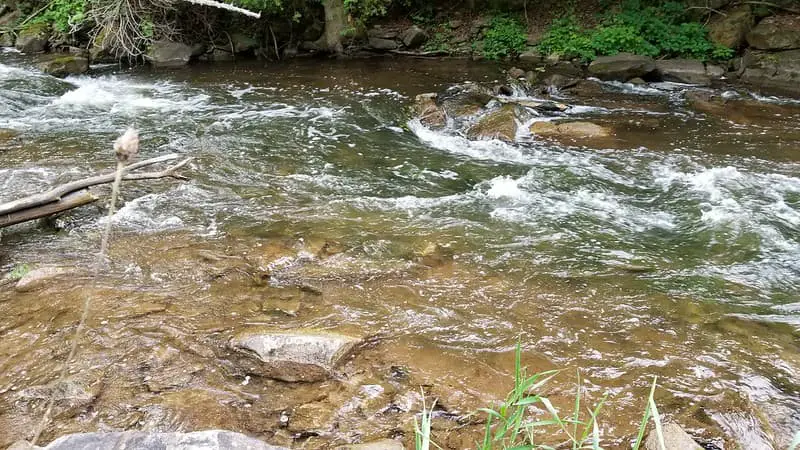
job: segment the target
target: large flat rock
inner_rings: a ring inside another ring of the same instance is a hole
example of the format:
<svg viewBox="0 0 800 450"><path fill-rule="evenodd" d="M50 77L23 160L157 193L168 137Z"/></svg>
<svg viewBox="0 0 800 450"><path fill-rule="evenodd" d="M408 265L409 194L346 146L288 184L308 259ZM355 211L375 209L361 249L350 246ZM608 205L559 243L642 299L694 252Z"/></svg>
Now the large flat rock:
<svg viewBox="0 0 800 450"><path fill-rule="evenodd" d="M260 330L248 330L235 335L230 342L231 348L248 356L251 362L245 367L249 372L266 377L293 382L299 381L312 382L325 380L331 376L336 366L351 352L361 339L341 334L311 330L288 331Z"/></svg>
<svg viewBox="0 0 800 450"><path fill-rule="evenodd" d="M644 77L655 70L655 63L652 58L645 56L635 55L627 53L621 53L616 55L599 57L590 64L588 70L592 75L604 80L626 81L638 77Z"/></svg>

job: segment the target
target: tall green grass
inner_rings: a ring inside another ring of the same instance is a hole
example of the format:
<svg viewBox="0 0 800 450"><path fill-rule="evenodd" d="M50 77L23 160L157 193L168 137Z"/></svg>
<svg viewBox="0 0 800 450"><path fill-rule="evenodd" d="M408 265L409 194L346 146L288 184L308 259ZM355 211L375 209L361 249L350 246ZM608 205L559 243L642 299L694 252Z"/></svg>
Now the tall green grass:
<svg viewBox="0 0 800 450"><path fill-rule="evenodd" d="M549 399L540 393L542 387L560 372L553 370L527 375L527 368L521 365L521 347L518 343L515 354L514 387L496 408L481 408L475 414L486 414L486 422L483 439L475 445L480 450L506 449L517 450L553 449L554 447L538 442L539 430L550 439L557 437L564 440L557 448L588 449L600 450L602 448L598 417L606 399L605 394L593 407L585 407L579 374L572 411L565 416L555 408ZM657 381L654 377L646 407L633 448L637 450L641 447L648 423L653 420L659 445L665 449L660 416L654 400L654 395ZM415 420L416 450L428 450L433 443L430 434L430 420L433 407L426 409L423 401L423 411L421 415L421 425ZM535 405L547 411L547 419L537 419L531 416L531 409Z"/></svg>

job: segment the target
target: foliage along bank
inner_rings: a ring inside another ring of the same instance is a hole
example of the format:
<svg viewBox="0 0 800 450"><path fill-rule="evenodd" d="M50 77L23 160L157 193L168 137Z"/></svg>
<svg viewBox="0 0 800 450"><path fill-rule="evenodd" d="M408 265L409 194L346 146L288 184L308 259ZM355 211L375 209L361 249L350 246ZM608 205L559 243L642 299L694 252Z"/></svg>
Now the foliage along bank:
<svg viewBox="0 0 800 450"><path fill-rule="evenodd" d="M65 66L63 58L57 70L63 72L87 70L89 61L104 62L123 60L131 62L149 61L158 66L181 66L193 59L221 61L246 57L281 59L304 53L356 54L363 52L412 52L430 55L455 55L496 60L520 58L540 62L568 61L584 65L602 56L630 53L655 58L689 58L723 67L729 76L781 89L798 85L800 73L800 7L795 0L760 2L741 0L576 0L543 4L541 0L470 0L455 6L446 1L404 0L236 0L235 5L262 13L260 20L182 0L10 0L0 8L0 45L13 45L25 52L70 52L87 60L86 64Z"/></svg>

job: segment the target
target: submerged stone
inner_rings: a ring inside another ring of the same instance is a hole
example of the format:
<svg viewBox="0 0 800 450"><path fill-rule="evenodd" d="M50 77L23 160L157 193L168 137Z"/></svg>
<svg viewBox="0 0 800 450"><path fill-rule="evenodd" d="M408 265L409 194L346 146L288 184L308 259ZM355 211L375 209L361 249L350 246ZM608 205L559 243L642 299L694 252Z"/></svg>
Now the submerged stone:
<svg viewBox="0 0 800 450"><path fill-rule="evenodd" d="M255 374L290 382L302 381L307 382L321 381L330 377L333 371L362 339L335 333L312 330L287 331L252 330L239 333L230 340L230 347L249 356L254 360L254 364L247 364L246 369Z"/></svg>
<svg viewBox="0 0 800 450"><path fill-rule="evenodd" d="M161 433L157 432L135 431L105 433L99 432L74 434L60 437L45 447L27 447L32 449L63 450L109 449L124 450L194 450L198 449L211 450L289 450L285 447L274 446L242 434L229 431L217 430L209 430L188 433L174 432ZM20 445L19 449L26 448Z"/></svg>
<svg viewBox="0 0 800 450"><path fill-rule="evenodd" d="M71 270L63 267L48 266L32 270L24 275L17 282L14 289L18 292L29 292L46 287L49 283L72 273L74 273Z"/></svg>
<svg viewBox="0 0 800 450"><path fill-rule="evenodd" d="M613 131L608 128L589 122L584 121L566 122L547 122L542 121L531 124L530 133L567 144L592 144L603 145L613 135Z"/></svg>
<svg viewBox="0 0 800 450"><path fill-rule="evenodd" d="M72 379L68 379L40 386L34 386L24 389L18 393L18 397L19 401L25 404L39 403L43 404L51 399L53 400L53 417L69 418L73 417L92 404L99 393L100 389L100 383L94 383L92 384Z"/></svg>

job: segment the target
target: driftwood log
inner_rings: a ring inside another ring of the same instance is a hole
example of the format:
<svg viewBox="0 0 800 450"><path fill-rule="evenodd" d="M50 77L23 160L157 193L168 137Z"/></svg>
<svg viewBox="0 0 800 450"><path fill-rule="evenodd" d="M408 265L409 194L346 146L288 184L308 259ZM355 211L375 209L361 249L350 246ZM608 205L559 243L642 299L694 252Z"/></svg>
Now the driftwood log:
<svg viewBox="0 0 800 450"><path fill-rule="evenodd" d="M6 203L0 204L0 228L52 215L97 201L99 199L87 190L90 187L114 182L115 172L98 175L64 184L42 193L29 196ZM126 166L122 180L129 181L146 180L164 178L172 178L183 180L188 179L176 172L188 163L192 158L185 159L161 171L155 172L129 173L141 168L177 159L181 156L175 154L171 154L146 160Z"/></svg>

